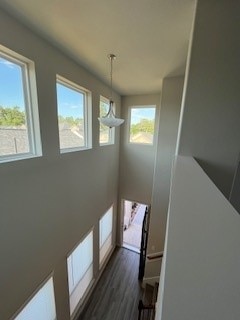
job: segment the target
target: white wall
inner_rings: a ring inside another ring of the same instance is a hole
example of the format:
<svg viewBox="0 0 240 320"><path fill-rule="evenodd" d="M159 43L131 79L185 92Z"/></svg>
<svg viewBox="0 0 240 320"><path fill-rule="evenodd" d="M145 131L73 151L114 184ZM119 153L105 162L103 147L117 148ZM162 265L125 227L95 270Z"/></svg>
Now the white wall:
<svg viewBox="0 0 240 320"><path fill-rule="evenodd" d="M0 319L8 319L18 309L46 277L53 271L57 306L58 320L69 320L68 292L66 272L66 256L80 240L85 233L93 226L95 227L94 250L95 267L94 272L96 278L99 274L98 265L98 220L113 202L116 208L118 184L119 129L116 130L116 145L99 147L98 142L98 135L99 125L97 120L100 94L104 96L108 95L109 89L84 69L2 11L0 11L0 43L13 50L31 59L35 62L43 153L43 157L0 164L0 250L1 254L0 275L0 294L1 298L0 309ZM93 109L93 150L63 154L59 155L56 97L56 73L92 91ZM119 108L121 99L117 94L113 96Z"/></svg>
<svg viewBox="0 0 240 320"><path fill-rule="evenodd" d="M162 251L164 246L165 233L169 199L171 172L172 164L175 153L179 120L182 97L182 94L184 77L174 77L170 78L165 78L163 81L161 102L158 139L157 144L157 149L154 172L153 189L151 207L151 212L150 229L148 245L148 252L150 253Z"/></svg>
<svg viewBox="0 0 240 320"><path fill-rule="evenodd" d="M240 53L239 30L239 20L240 2L236 0L231 1L223 0L202 1L198 1L189 68L188 81L186 88L183 115L182 128L180 136L179 154L194 156L200 163L206 172L226 196L229 197L231 188L240 150L240 95L239 84L240 80L239 57Z"/></svg>
<svg viewBox="0 0 240 320"><path fill-rule="evenodd" d="M159 117L160 94L152 94L150 95L146 95L126 96L122 97L122 112L121 114L122 118L126 119L122 127L121 134L120 159L120 167L119 200L125 199L127 200L134 201L145 204L150 204L152 195L153 177L157 140ZM154 144L152 145L146 145L129 143L128 139L130 116L130 108L134 106L146 106L149 105L156 105L156 122ZM119 232L123 219L123 215L119 220ZM118 234L119 243L121 243L121 234Z"/></svg>
<svg viewBox="0 0 240 320"><path fill-rule="evenodd" d="M167 320L227 320L235 320L240 318L239 296L240 280L239 274L240 264L239 246L240 242L240 218L237 212L209 178L193 158L187 157L178 157L173 170L166 242L164 253L163 276L161 280L158 298L157 313L156 319Z"/></svg>
<svg viewBox="0 0 240 320"><path fill-rule="evenodd" d="M126 120L123 126L121 133L120 165L120 189L121 197L131 200L137 201L141 203L150 203L152 193L153 175L158 129L160 94L155 94L153 95L148 95L126 96L122 97L122 117ZM156 122L154 144L152 145L134 144L128 142L129 136L130 114L130 108L136 106L146 106L149 105L156 105Z"/></svg>

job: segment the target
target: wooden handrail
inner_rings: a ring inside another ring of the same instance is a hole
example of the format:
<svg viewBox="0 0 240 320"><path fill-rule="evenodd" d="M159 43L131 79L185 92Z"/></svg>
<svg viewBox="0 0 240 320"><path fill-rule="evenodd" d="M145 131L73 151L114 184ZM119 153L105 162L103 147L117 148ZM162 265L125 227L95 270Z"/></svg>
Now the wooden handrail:
<svg viewBox="0 0 240 320"><path fill-rule="evenodd" d="M157 252L159 253L155 253L147 255L147 259L149 260L153 260L162 258L163 256L163 252Z"/></svg>

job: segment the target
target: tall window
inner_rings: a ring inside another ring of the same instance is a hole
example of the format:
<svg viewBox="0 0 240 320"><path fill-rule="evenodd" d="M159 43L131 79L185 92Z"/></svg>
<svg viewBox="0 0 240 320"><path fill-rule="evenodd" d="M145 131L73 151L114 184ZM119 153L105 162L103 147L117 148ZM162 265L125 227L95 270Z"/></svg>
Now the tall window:
<svg viewBox="0 0 240 320"><path fill-rule="evenodd" d="M104 145L113 144L114 142L115 127L110 129L110 128L100 123L99 141L100 145ZM103 97L104 96L100 96L100 102L99 113L100 117L104 117L107 113L109 109L109 101L108 99Z"/></svg>
<svg viewBox="0 0 240 320"><path fill-rule="evenodd" d="M36 86L34 70L34 63L27 59L1 46L0 47L0 161L16 160L41 155L41 148L39 124L36 91Z"/></svg>
<svg viewBox="0 0 240 320"><path fill-rule="evenodd" d="M32 319L37 320L55 320L56 318L55 300L54 295L53 280L51 277L25 306L22 310L14 319L15 320L28 320Z"/></svg>
<svg viewBox="0 0 240 320"><path fill-rule="evenodd" d="M59 138L60 144L60 150L63 152L69 152L83 149L87 149L91 147L90 126L90 111L91 97L90 92L83 88L57 75L57 93L58 115Z"/></svg>
<svg viewBox="0 0 240 320"><path fill-rule="evenodd" d="M132 107L130 110L130 122L129 139L130 143L141 144L153 144L154 131L155 121L155 106L145 106L143 107Z"/></svg>
<svg viewBox="0 0 240 320"><path fill-rule="evenodd" d="M99 248L100 246L99 260L100 266L102 265L110 251L112 247L112 237L113 217L113 207L110 207L108 211L103 215L99 222Z"/></svg>
<svg viewBox="0 0 240 320"><path fill-rule="evenodd" d="M86 291L89 287L93 278L93 231L91 231L80 243L67 258L68 276L69 287L70 303L70 310L71 316L74 311L76 307L81 301Z"/></svg>

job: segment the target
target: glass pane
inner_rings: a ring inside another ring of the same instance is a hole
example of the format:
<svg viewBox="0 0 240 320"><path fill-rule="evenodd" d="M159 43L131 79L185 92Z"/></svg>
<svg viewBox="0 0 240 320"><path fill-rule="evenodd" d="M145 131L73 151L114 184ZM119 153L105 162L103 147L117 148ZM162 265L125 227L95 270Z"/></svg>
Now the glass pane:
<svg viewBox="0 0 240 320"><path fill-rule="evenodd" d="M80 148L85 146L85 131L84 112L84 108L85 94L72 88L70 88L62 84L57 83L57 91L58 113L59 139L60 139L60 149L75 148Z"/></svg>
<svg viewBox="0 0 240 320"><path fill-rule="evenodd" d="M109 127L106 126L101 123L100 124L100 129L99 140L100 144L106 144L110 143L110 131ZM104 101L101 97L100 102L100 117L102 117L106 115L109 109L109 101L106 100L108 99L104 99Z"/></svg>
<svg viewBox="0 0 240 320"><path fill-rule="evenodd" d="M102 246L112 232L112 206L101 219L100 222L100 247Z"/></svg>
<svg viewBox="0 0 240 320"><path fill-rule="evenodd" d="M28 127L26 119L26 109L24 95L23 76L25 76L24 67L10 61L5 58L0 58L0 156L28 153L30 150L28 134Z"/></svg>
<svg viewBox="0 0 240 320"><path fill-rule="evenodd" d="M137 108L131 108L131 112L130 133L130 143L145 144L153 144L154 127L155 119L155 107L151 107L139 108L135 107Z"/></svg>
<svg viewBox="0 0 240 320"><path fill-rule="evenodd" d="M69 290L70 294L82 278L92 263L93 261L93 232L90 232L88 236L81 242L67 259L68 265Z"/></svg>
<svg viewBox="0 0 240 320"><path fill-rule="evenodd" d="M55 302L54 295L53 281L51 277L48 281L37 293L24 308L18 315L15 319L16 320L33 320L31 319L38 320L55 320L56 318Z"/></svg>

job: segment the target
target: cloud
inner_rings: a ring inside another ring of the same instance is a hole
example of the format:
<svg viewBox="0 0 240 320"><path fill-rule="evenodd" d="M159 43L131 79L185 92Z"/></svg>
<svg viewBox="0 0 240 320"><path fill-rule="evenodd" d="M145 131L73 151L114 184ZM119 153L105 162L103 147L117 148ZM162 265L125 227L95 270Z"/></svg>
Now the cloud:
<svg viewBox="0 0 240 320"><path fill-rule="evenodd" d="M76 109L81 107L78 105L70 105L71 110L72 109Z"/></svg>
<svg viewBox="0 0 240 320"><path fill-rule="evenodd" d="M0 58L0 63L12 69L15 68L16 65L13 63L9 61L2 58Z"/></svg>

